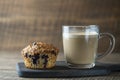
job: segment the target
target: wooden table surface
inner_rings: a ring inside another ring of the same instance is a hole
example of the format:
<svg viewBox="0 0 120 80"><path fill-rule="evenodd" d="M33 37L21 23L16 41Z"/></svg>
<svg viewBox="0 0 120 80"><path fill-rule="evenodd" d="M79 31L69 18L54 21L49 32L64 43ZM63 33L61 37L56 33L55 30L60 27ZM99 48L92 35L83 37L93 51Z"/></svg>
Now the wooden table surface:
<svg viewBox="0 0 120 80"><path fill-rule="evenodd" d="M21 52L7 52L1 51L0 54L0 58L1 56L0 61L0 80L120 80L120 72L115 72L109 75L105 76L89 77L71 78L22 78L18 76L16 70L16 66L17 62L19 62L23 61L21 56L20 53ZM119 63L120 65L120 54L112 54L110 55L109 55L99 61L101 62L108 63L112 63L117 64ZM57 60L59 61L62 60L62 61L65 60L62 53L60 53Z"/></svg>

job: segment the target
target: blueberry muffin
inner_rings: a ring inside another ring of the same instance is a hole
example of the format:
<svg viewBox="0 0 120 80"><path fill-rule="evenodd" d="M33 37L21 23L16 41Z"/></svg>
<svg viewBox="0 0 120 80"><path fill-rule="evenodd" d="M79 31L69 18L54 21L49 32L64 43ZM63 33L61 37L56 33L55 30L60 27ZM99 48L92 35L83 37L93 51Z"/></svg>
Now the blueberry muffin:
<svg viewBox="0 0 120 80"><path fill-rule="evenodd" d="M38 69L46 68L50 68L54 67L56 60L59 50L55 47L52 45L46 43L40 42L35 42L31 44L26 47L21 51L23 59L24 59L24 63L27 68Z"/></svg>

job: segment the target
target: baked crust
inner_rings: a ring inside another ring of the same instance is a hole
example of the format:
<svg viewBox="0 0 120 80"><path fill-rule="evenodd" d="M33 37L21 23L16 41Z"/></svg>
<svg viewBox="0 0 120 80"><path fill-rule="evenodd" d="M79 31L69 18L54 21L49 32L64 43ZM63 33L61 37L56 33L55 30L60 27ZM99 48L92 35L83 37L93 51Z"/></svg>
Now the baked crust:
<svg viewBox="0 0 120 80"><path fill-rule="evenodd" d="M23 55L24 53L37 54L44 54L42 53L49 54L50 52L54 53L53 52L57 54L58 54L59 50L60 49L58 49L51 44L49 44L41 42L33 42L33 43L29 45L25 48L22 50Z"/></svg>
<svg viewBox="0 0 120 80"><path fill-rule="evenodd" d="M38 69L45 68L50 68L54 67L56 60L59 50L55 47L53 45L41 42L35 42L31 44L26 47L21 51L23 59L24 59L25 66L28 68Z"/></svg>

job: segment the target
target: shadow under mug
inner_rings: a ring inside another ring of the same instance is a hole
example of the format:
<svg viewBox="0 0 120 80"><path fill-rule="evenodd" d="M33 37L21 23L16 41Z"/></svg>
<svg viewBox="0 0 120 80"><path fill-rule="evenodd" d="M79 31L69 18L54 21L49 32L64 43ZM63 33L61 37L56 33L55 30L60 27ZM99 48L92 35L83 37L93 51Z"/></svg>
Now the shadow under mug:
<svg viewBox="0 0 120 80"><path fill-rule="evenodd" d="M63 26L63 43L64 53L68 67L73 68L91 68L95 66L95 61L96 59L100 59L109 54L113 51L115 44L115 39L113 35L109 33L99 33L99 29L98 25L90 25L86 26ZM100 55L97 54L98 43L99 39L103 38L104 37L108 37L110 41L110 44L108 50L104 53Z"/></svg>

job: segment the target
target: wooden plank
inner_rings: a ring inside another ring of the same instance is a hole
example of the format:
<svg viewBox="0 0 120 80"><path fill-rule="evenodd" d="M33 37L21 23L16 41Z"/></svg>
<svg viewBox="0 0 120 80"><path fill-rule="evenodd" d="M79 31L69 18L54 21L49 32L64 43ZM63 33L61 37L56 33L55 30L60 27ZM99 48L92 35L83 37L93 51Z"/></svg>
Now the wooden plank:
<svg viewBox="0 0 120 80"><path fill-rule="evenodd" d="M0 57L1 55L0 62L0 80L34 80L32 79L26 78L22 78L18 77L16 70L16 66L15 68L17 62L22 61L21 54L18 53L20 52L9 52L3 51L5 52L0 52ZM65 80L63 79L67 80L71 80L75 79L76 80L81 80L79 79L84 80L92 80L96 79L107 80L119 80L120 78L120 73L118 72L114 72L116 73L113 73L107 76L102 76L92 77L88 77L74 78L50 78L49 80ZM116 63L120 63L120 57L119 59L120 55L118 54L111 54L113 55L109 55L102 59L101 62L110 62L108 63L112 62L116 64ZM58 57L58 60L65 60L63 56L63 53L60 53ZM37 79L33 79L36 80L48 80L47 78L35 78Z"/></svg>
<svg viewBox="0 0 120 80"><path fill-rule="evenodd" d="M114 73L110 75L106 76L102 76L92 77L88 77L74 78L22 78L18 77L17 72L16 71L6 70L0 70L0 79L3 80L81 80L79 79L84 80L93 80L97 79L100 80L98 79L103 80L119 80L120 78L120 73Z"/></svg>
<svg viewBox="0 0 120 80"><path fill-rule="evenodd" d="M0 45L0 50L16 51L20 51L21 49L30 43L34 41L42 41L53 44L59 48L60 48L61 53L63 51L62 46L62 31L61 27L63 24L66 25L83 25L96 24L100 25L100 31L103 32L109 32L113 34L115 36L116 40L116 46L114 52L115 53L120 52L120 27L119 28L120 24L120 1L118 0L106 0L102 1L98 0L72 0L28 0L30 1L24 0L0 0L0 41L1 47ZM105 48L106 50L107 44L105 40L101 42L100 43L100 51L103 52Z"/></svg>

